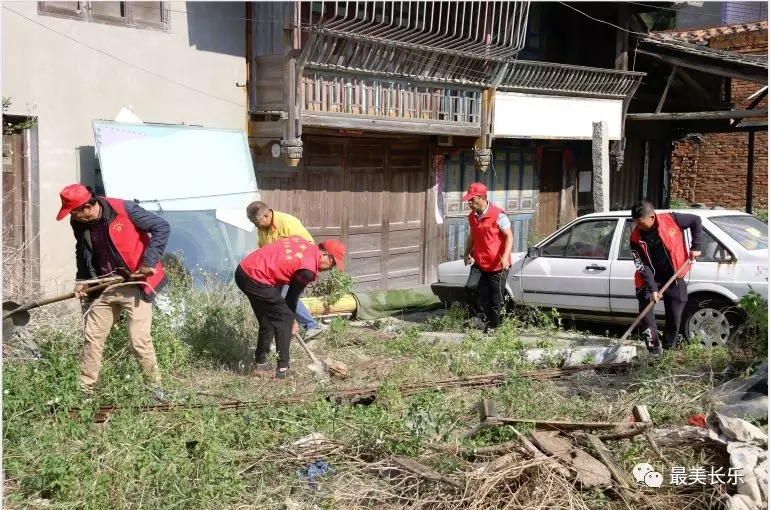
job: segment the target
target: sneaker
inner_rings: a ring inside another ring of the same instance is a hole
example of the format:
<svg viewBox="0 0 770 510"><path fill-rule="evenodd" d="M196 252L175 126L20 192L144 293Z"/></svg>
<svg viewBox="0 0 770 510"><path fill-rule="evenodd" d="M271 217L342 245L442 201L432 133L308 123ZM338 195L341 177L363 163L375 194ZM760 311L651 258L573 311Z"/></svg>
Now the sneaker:
<svg viewBox="0 0 770 510"><path fill-rule="evenodd" d="M257 362L254 367L254 370L260 372L269 371L273 370L269 362L265 361L266 362L262 363Z"/></svg>
<svg viewBox="0 0 770 510"><path fill-rule="evenodd" d="M286 379L289 375L289 369L287 368L280 368L278 369L277 369L273 378L275 380L282 379Z"/></svg>
<svg viewBox="0 0 770 510"><path fill-rule="evenodd" d="M314 337L322 333L323 332L321 328L313 328L305 331L304 338L305 341L308 341Z"/></svg>
<svg viewBox="0 0 770 510"><path fill-rule="evenodd" d="M468 322L468 327L471 329L486 330L487 326L484 320L479 317L472 317Z"/></svg>

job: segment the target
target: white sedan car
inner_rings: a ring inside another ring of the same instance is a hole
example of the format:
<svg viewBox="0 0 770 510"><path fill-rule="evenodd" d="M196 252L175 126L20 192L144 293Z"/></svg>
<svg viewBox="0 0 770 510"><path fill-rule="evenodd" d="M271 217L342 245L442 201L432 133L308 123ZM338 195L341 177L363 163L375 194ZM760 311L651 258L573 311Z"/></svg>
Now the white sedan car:
<svg viewBox="0 0 770 510"><path fill-rule="evenodd" d="M633 223L629 211L614 211L580 216L525 252L514 253L506 287L507 294L514 304L558 310L562 315L599 322L610 322L630 325L638 314L638 302L635 296L634 277L635 270L629 243ZM689 209L673 211L698 215L702 218L704 237L701 256L686 277L689 297L682 323L682 334L688 337L698 336L706 346L725 345L738 317L734 307L742 297L752 289L768 299L768 225L745 213L735 211L708 209ZM461 259L438 265L438 282L432 285L433 292L446 304L462 300L469 269ZM655 308L657 320L664 321L663 300ZM690 240L689 231L685 231L685 239Z"/></svg>

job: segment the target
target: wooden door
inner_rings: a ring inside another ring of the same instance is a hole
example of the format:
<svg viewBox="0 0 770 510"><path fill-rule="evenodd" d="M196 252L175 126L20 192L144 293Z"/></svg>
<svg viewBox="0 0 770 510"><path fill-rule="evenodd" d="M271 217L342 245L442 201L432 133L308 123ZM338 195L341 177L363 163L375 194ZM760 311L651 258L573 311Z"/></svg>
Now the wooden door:
<svg viewBox="0 0 770 510"><path fill-rule="evenodd" d="M562 153L560 149L546 149L543 152L539 175L539 202L537 212L537 228L538 232L541 237L547 236L556 230L558 225L559 215L560 194L562 186Z"/></svg>
<svg viewBox="0 0 770 510"><path fill-rule="evenodd" d="M386 276L387 280L386 284L387 288L397 288L415 286L422 283L422 272L424 251L424 228L423 221L425 214L426 171L428 163L427 145L419 141L392 142L389 148L388 167L390 178L390 187L388 191L388 228L386 232L387 255Z"/></svg>
<svg viewBox="0 0 770 510"><path fill-rule="evenodd" d="M359 291L409 287L425 283L423 271L425 198L428 169L428 144L423 139L347 138L306 134L304 138L305 153L298 170L262 171L257 163L257 179L262 199L275 209L295 215L302 221L317 243L329 238L339 238L348 247L347 268Z"/></svg>
<svg viewBox="0 0 770 510"><path fill-rule="evenodd" d="M15 133L3 137L3 171L2 175L3 201L3 293L7 296L20 297L24 292L25 274L31 261L25 259L25 239L28 234L25 230L27 184L24 178L24 146L22 134Z"/></svg>
<svg viewBox="0 0 770 510"><path fill-rule="evenodd" d="M387 165L388 151L386 145L372 140L358 140L354 143L348 142L347 148L346 189L347 193L346 200L340 206L345 208L347 219L347 239L342 241L347 242L349 273L354 277L357 290L371 290L385 288L387 284L387 244L388 178Z"/></svg>

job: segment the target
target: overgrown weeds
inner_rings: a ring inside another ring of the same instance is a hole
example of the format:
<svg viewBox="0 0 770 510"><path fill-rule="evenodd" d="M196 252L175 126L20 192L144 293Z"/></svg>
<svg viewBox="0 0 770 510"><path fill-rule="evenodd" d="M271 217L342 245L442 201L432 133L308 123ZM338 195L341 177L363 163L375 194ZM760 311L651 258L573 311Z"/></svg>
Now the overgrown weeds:
<svg viewBox="0 0 770 510"><path fill-rule="evenodd" d="M767 358L768 350L768 301L762 297L759 293L752 289L739 300L739 307L742 311L746 320L736 332L736 336L741 340L739 346L749 350L751 355L757 358Z"/></svg>
<svg viewBox="0 0 770 510"><path fill-rule="evenodd" d="M426 342L421 332L463 330L466 316L460 308L452 308L443 317L383 335L362 334L343 319L333 319L325 335L313 341L313 349L350 362L352 377L323 386L323 390L380 386L373 400L363 404L347 404L313 397L321 388L304 367L305 360L292 358L298 376L277 384L246 373L256 335L256 324L248 304L234 287L211 282L204 290L194 291L190 282L172 269L169 293L156 309L152 333L163 378L178 407L167 412L142 412L138 407L151 403L128 345L124 323L115 326L106 344L96 401L85 405L77 394L81 331L80 315L39 311L26 330L43 354L39 362L5 362L3 406L4 461L9 503L22 507L49 506L60 508L282 508L302 504L324 508L477 508L622 508L619 498L610 491L578 492L572 484L538 462L515 454L509 463L493 471L478 471L479 464L433 449L437 445L487 447L517 438L510 426L490 428L465 440L463 434L479 422L475 404L481 396L495 400L501 413L511 417L592 421L625 421L633 404L646 403L657 425L682 425L691 414L711 411L708 392L731 359L726 351L689 345L677 355L666 353L658 364L625 375L600 376L590 371L563 381L534 381L520 375L531 368L519 332L535 326L553 334L559 326L559 315L531 310L508 314L491 339L467 329L461 342ZM406 383L504 371L506 382L498 388L471 390L429 390L406 396L401 390ZM629 470L635 462L656 458L645 442L625 440L612 445L614 456ZM415 458L453 483L428 481L399 467L399 457ZM214 393L253 402L247 407L225 413L216 407L188 408L187 403L210 403ZM681 495L666 491L657 507L709 508L698 500L703 494ZM699 450L665 451L672 461L697 463L708 459ZM102 425L91 423L99 405L116 404L124 408ZM311 479L307 466L320 460L330 469ZM313 446L299 447L293 443L314 433L323 438ZM304 398L303 403L275 403L281 395ZM81 408L72 419L71 407Z"/></svg>

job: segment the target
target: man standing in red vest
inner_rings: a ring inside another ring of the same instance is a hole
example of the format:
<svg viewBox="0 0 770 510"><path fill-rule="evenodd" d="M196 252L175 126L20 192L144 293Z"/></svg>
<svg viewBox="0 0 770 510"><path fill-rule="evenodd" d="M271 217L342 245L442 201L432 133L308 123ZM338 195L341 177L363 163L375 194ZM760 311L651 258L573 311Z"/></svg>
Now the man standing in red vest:
<svg viewBox="0 0 770 510"><path fill-rule="evenodd" d="M255 354L257 371L270 370L268 356L273 336L276 342L278 357L275 379L283 379L288 375L291 337L300 330L294 319L299 298L305 287L317 278L319 272L328 270L336 266L340 271L344 271L344 257L347 249L337 240L329 239L317 245L298 235L292 235L268 244L252 252L241 261L235 273L235 283L248 299L259 324L257 348ZM281 288L288 285L286 297L282 297Z"/></svg>
<svg viewBox="0 0 770 510"><path fill-rule="evenodd" d="M702 222L699 216L682 213L656 213L651 203L644 201L632 205L631 214L636 226L630 234L630 246L636 267L635 284L640 313L651 300L658 302L661 298L659 290L689 259L694 261L699 257L703 237ZM662 349L672 349L676 347L683 312L688 299L687 288L684 277L689 270L689 266L664 293L663 298L665 309L665 328ZM642 333L649 351L657 355L662 351L653 308L642 320ZM687 249L682 230L690 228L692 240L691 249Z"/></svg>
<svg viewBox="0 0 770 510"><path fill-rule="evenodd" d="M84 343L80 366L82 391L89 397L93 392L93 386L98 378L104 345L111 328L123 310L126 314L129 339L135 356L140 364L146 383L155 389L153 397L159 399L163 397L160 374L151 337L152 302L167 281L161 260L170 236L170 226L166 220L144 209L134 202L94 195L90 188L77 184L66 186L60 193L62 205L57 217L57 222L69 215L76 242L77 281L130 273L145 275L142 283L116 286L98 295L84 293L85 284L76 284L75 293L84 303L85 313Z"/></svg>
<svg viewBox="0 0 770 510"><path fill-rule="evenodd" d="M513 236L510 219L503 210L490 203L487 198L488 189L483 183L473 182L462 200L468 203L471 211L468 217L470 232L466 242L464 257L466 265L472 264L465 289L478 318L483 319L485 326L485 332L489 333L499 326L507 276L511 263L511 253L513 242Z"/></svg>

